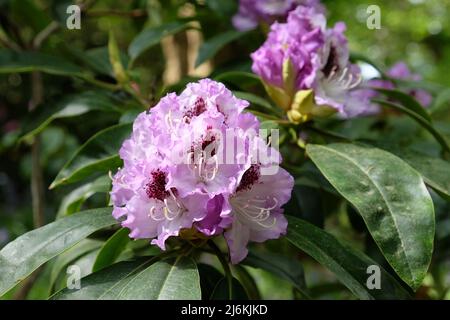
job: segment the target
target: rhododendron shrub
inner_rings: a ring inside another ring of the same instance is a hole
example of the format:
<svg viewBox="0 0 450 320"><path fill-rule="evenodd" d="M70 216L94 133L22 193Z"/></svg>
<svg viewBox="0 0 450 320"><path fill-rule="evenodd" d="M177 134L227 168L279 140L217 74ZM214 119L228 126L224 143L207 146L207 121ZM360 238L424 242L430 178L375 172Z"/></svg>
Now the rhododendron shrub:
<svg viewBox="0 0 450 320"><path fill-rule="evenodd" d="M114 7L102 0L81 2L81 29L69 28L61 16L64 4L29 0L25 10L18 2L0 1L0 92L0 118L5 136L0 139L0 152L7 168L0 171L0 188L4 201L0 209L0 297L7 299L207 299L448 299L450 177L449 90L434 80L430 56L445 70L444 49L438 48L438 24L429 24L430 36L422 45L432 45L433 55L419 53L411 44L401 57L390 49L401 39L413 42L427 31L420 29L409 40L406 26L395 38L390 23L398 27L402 19L383 14L383 28L372 30L371 37L362 41L355 36L366 25L360 21L364 4L338 11L335 1L304 0L124 1ZM431 1L402 6L424 6L431 6ZM419 63L418 57L426 58L428 63Z"/></svg>

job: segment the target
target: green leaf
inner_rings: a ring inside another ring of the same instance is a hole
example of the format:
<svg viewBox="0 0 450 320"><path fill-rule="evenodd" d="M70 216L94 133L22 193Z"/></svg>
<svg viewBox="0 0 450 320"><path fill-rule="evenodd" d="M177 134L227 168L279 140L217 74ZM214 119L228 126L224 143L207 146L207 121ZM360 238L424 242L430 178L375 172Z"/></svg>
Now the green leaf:
<svg viewBox="0 0 450 320"><path fill-rule="evenodd" d="M93 195L97 193L106 193L110 190L111 186L111 179L107 176L102 176L95 180L75 189L65 196L62 201L57 213L57 219L61 218L64 216L70 215L80 210L83 203L89 198Z"/></svg>
<svg viewBox="0 0 450 320"><path fill-rule="evenodd" d="M0 252L0 296L17 284L23 280L41 265L73 246L97 230L114 225L118 222L111 216L112 208L102 208L84 211L54 222L24 234L7 245Z"/></svg>
<svg viewBox="0 0 450 320"><path fill-rule="evenodd" d="M380 283L382 288L378 290L370 290L367 286L367 281L370 274L367 273L367 268L372 265L377 265L377 263L362 253L353 249L349 246L340 242L338 239L321 229L305 221L291 216L287 216L288 222L288 228L287 239L294 245L312 257L332 272L336 274L338 280L342 283L354 294L361 299L404 299L409 298L408 294L398 282L388 273L384 269L380 267L381 275Z"/></svg>
<svg viewBox="0 0 450 320"><path fill-rule="evenodd" d="M306 285L304 271L302 265L297 260L288 258L279 254L268 252L258 252L254 250L251 250L246 259L242 263L249 266L265 270L289 282L296 288L304 294L306 291Z"/></svg>
<svg viewBox="0 0 450 320"><path fill-rule="evenodd" d="M232 267L233 273L237 278L240 283L244 289L247 297L251 300L261 300L261 295L259 291L258 287L254 278L249 272L246 268L239 264Z"/></svg>
<svg viewBox="0 0 450 320"><path fill-rule="evenodd" d="M252 104L255 105L262 107L266 112L273 114L281 115L281 110L273 106L266 100L254 94L246 92L240 91L233 91L234 95L238 98L245 100L246 100Z"/></svg>
<svg viewBox="0 0 450 320"><path fill-rule="evenodd" d="M358 210L365 222L369 231L389 263L401 278L412 288L416 290L421 284L425 276L431 260L435 228L433 203L420 174L399 158L383 150L366 146L341 143L337 143L324 146L308 144L306 148L307 153L319 169L341 195L345 198Z"/></svg>
<svg viewBox="0 0 450 320"><path fill-rule="evenodd" d="M372 89L381 93L388 97L401 103L405 107L409 109L413 112L417 114L429 122L431 122L431 117L427 110L413 97L399 90L386 89L382 88L378 88L374 87Z"/></svg>
<svg viewBox="0 0 450 320"><path fill-rule="evenodd" d="M111 29L109 32L108 50L110 63L112 67L115 79L122 85L129 83L129 79L121 60L120 51L113 31Z"/></svg>
<svg viewBox="0 0 450 320"><path fill-rule="evenodd" d="M252 73L241 71L229 71L216 75L218 76L214 76L214 80L221 82L226 82L237 85L238 87L242 87L243 84L253 85L257 84L262 86L262 84L259 78L259 77Z"/></svg>
<svg viewBox="0 0 450 320"><path fill-rule="evenodd" d="M119 290L128 282L131 277L150 263L148 258L134 261L120 262L101 270L81 279L82 285L80 289L76 290L66 288L58 292L50 298L54 300L92 300L111 299L115 298L111 294L115 290Z"/></svg>
<svg viewBox="0 0 450 320"><path fill-rule="evenodd" d="M214 290L210 300L247 300L249 299L246 292L244 288L241 284L236 278L232 277L232 282L231 297L230 295L230 291L228 282L226 276L219 281Z"/></svg>
<svg viewBox="0 0 450 320"><path fill-rule="evenodd" d="M78 275L82 278L86 277L92 273L92 268L99 250L98 248L86 253L70 263L72 265L78 267L79 273ZM66 287L68 283L72 283L70 279L74 276L69 273L65 272L60 274L56 282L54 287L57 292Z"/></svg>
<svg viewBox="0 0 450 320"><path fill-rule="evenodd" d="M196 68L200 65L213 57L226 45L242 37L248 33L231 30L226 32L219 34L205 41L200 48L196 61L195 66Z"/></svg>
<svg viewBox="0 0 450 320"><path fill-rule="evenodd" d="M406 114L412 118L427 130L432 135L445 151L450 152L450 147L445 138L441 134L429 121L418 114L403 106L402 105L378 99L373 99L373 101L379 104L396 109Z"/></svg>
<svg viewBox="0 0 450 320"><path fill-rule="evenodd" d="M0 49L0 73L18 73L38 71L55 75L66 76L84 77L84 75L81 68L63 59L58 56L54 56L38 52L33 52L29 51L25 52L17 52L6 49Z"/></svg>
<svg viewBox="0 0 450 320"><path fill-rule="evenodd" d="M143 52L155 45L159 44L163 38L170 35L175 34L187 28L188 24L184 22L179 21L175 21L155 27L145 29L138 34L133 40L130 45L128 49L128 53L132 60L136 60Z"/></svg>
<svg viewBox="0 0 450 320"><path fill-rule="evenodd" d="M30 114L28 122L25 125L23 131L27 133L20 139L25 140L41 132L53 122L54 120L79 116L92 111L113 112L120 114L120 110L116 102L112 98L105 94L97 91L87 91L82 93L66 97L59 102L47 108L48 107L37 108L35 113Z"/></svg>
<svg viewBox="0 0 450 320"><path fill-rule="evenodd" d="M200 283L202 296L202 300L209 300L215 288L219 281L223 278L223 274L215 268L207 264L199 263L198 268L200 279Z"/></svg>
<svg viewBox="0 0 450 320"><path fill-rule="evenodd" d="M395 154L404 160L421 174L426 184L432 188L442 196L449 200L450 200L450 163L442 159L428 156L422 153L395 146L391 146L387 147L382 145L380 147Z"/></svg>
<svg viewBox="0 0 450 320"><path fill-rule="evenodd" d="M193 260L189 258L180 256L176 259L165 260L156 262L149 267L134 276L120 292L117 298L127 300L201 300L200 280L197 268Z"/></svg>
<svg viewBox="0 0 450 320"><path fill-rule="evenodd" d="M75 56L95 72L113 77L114 75L113 69L109 59L108 47L98 47L100 48L95 48L84 51L78 52L74 50ZM121 64L125 66L129 64L129 59L126 53L119 51Z"/></svg>
<svg viewBox="0 0 450 320"><path fill-rule="evenodd" d="M78 149L68 162L66 163L50 186L51 189L63 184L72 183L83 179L94 174L104 173L114 169L120 166L122 162L118 155L118 151L124 140L130 135L132 127L131 123L126 123L113 126L100 131L92 137Z"/></svg>
<svg viewBox="0 0 450 320"><path fill-rule="evenodd" d="M36 1L32 0L10 0L10 10L9 14L14 17L20 21L15 21L16 24L26 23L26 25L31 27L36 33L40 31L45 28L48 24L52 22L46 11L41 8L41 7L36 5Z"/></svg>
<svg viewBox="0 0 450 320"><path fill-rule="evenodd" d="M443 90L436 96L430 109L430 112L434 114L442 111L446 111L450 106L450 88L446 88L448 89Z"/></svg>
<svg viewBox="0 0 450 320"><path fill-rule="evenodd" d="M55 260L52 266L50 276L50 288L54 288L53 287L58 277L65 268L73 261L79 258L87 253L99 248L103 243L100 241L89 239L84 239L58 256Z"/></svg>
<svg viewBox="0 0 450 320"><path fill-rule="evenodd" d="M121 228L105 242L100 251L95 261L93 268L93 272L96 272L104 268L113 264L124 250L129 242L131 241L129 237L129 230L125 228Z"/></svg>

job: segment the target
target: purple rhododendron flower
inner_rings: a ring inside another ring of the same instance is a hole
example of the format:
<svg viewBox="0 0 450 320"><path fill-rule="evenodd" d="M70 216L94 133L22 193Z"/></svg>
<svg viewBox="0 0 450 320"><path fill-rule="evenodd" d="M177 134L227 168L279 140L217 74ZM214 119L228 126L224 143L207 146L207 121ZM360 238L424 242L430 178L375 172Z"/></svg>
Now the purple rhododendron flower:
<svg viewBox="0 0 450 320"><path fill-rule="evenodd" d="M326 9L321 4L319 0L240 0L238 13L233 17L232 21L235 28L241 31L245 31L253 29L257 27L259 23L264 23L269 25L278 20L285 21L289 12L293 10L299 5L317 8L316 10L323 13Z"/></svg>
<svg viewBox="0 0 450 320"><path fill-rule="evenodd" d="M223 84L207 79L191 84L179 95L172 93L167 95L153 108L138 115L133 125L133 131L129 139L124 142L119 153L125 164L114 176L111 197L114 206L113 216L122 221L122 226L131 229L130 237L137 239L153 239L152 243L165 250L167 238L180 235L181 230L192 229L203 237L225 234L233 264L241 261L247 254L246 246L249 241L259 242L279 237L286 232L287 223L281 206L289 200L293 185L293 178L283 168L278 168L281 158L278 152L259 135L259 122L253 114L243 112L249 102L236 98ZM277 169L271 176L266 169L271 166Z"/></svg>
<svg viewBox="0 0 450 320"><path fill-rule="evenodd" d="M274 23L266 41L258 50L251 55L253 61L252 70L262 78L266 85L278 88L286 96L291 97L282 107L287 110L294 99L295 93L304 90L314 90L314 104L325 109L337 111L344 114L346 105L349 100L351 90L359 85L361 78L359 66L349 63L349 52L347 40L344 34L346 27L343 22L339 22L331 29L326 27L326 17L313 7L298 6L295 10L290 12L286 23ZM289 64L287 69L285 63ZM291 76L286 76L289 72Z"/></svg>
<svg viewBox="0 0 450 320"><path fill-rule="evenodd" d="M348 118L360 116L364 116L376 114L380 113L380 105L373 103L370 100L378 95L377 91L371 89L363 88L362 89L358 89L352 92L350 98L347 103L346 112L345 116ZM419 81L422 79L420 75L412 73L408 67L404 62L398 62L391 67L386 73L390 78L395 79L413 81ZM421 89L412 89L405 91L425 107L428 107L432 101L432 95L425 90ZM364 83L364 87L374 87L387 89L391 90L396 89L396 85L392 81L384 79L370 79ZM365 108L358 107L358 102L360 102L365 101L361 104Z"/></svg>

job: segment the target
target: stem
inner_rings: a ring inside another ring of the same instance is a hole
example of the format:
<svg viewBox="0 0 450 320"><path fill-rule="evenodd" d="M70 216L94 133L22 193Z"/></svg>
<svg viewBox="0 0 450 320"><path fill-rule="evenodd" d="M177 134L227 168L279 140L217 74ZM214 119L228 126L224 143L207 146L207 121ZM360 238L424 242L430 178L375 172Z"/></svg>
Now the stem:
<svg viewBox="0 0 450 320"><path fill-rule="evenodd" d="M102 81L96 79L91 76L87 75L83 75L82 77L79 77L83 80L87 82L95 85L101 88L108 89L106 90L116 91L122 88L117 84L113 84Z"/></svg>
<svg viewBox="0 0 450 320"><path fill-rule="evenodd" d="M219 248L212 240L208 240L208 244L209 246L213 251L215 255L216 255L224 270L228 285L228 292L229 298L231 301L232 297L232 290L233 278L231 270L229 265L223 254Z"/></svg>
<svg viewBox="0 0 450 320"><path fill-rule="evenodd" d="M53 21L45 27L42 31L37 34L33 41L33 48L40 48L43 42L54 32L60 27L59 23L55 21Z"/></svg>

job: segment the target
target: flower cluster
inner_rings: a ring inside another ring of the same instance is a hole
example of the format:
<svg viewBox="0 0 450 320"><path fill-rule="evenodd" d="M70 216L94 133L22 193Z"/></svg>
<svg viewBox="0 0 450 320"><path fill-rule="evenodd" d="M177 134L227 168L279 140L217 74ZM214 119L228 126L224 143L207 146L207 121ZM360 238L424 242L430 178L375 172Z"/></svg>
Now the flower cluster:
<svg viewBox="0 0 450 320"><path fill-rule="evenodd" d="M336 112L345 114L347 105L357 101L357 96L352 96L352 90L360 84L361 77L359 66L350 63L347 40L344 34L346 27L343 22L339 22L332 28L327 28L325 16L313 7L299 6L294 10L290 12L286 23L275 22L271 27L267 40L258 50L251 55L253 61L252 70L261 77L265 84L267 92L278 105L288 111L289 118L295 122L303 122L314 116L327 116Z"/></svg>
<svg viewBox="0 0 450 320"><path fill-rule="evenodd" d="M295 9L298 5L302 5L316 8L319 12L325 12L325 8L320 4L320 0L240 0L238 13L233 18L233 24L235 28L241 31L247 31L256 28L261 23L268 25L271 25L274 21L285 20L289 12Z"/></svg>
<svg viewBox="0 0 450 320"><path fill-rule="evenodd" d="M293 186L293 179L290 174L278 166L281 160L280 154L259 133L259 121L252 114L243 112L248 105L246 101L236 98L223 84L205 79L191 84L179 95L172 93L165 96L156 106L138 116L134 122L132 136L123 143L119 154L125 165L114 175L111 197L114 206L113 217L122 220L122 226L131 229L130 237L148 239L164 250L167 238L187 234L204 238L224 234L228 244L232 263L237 263L247 256L246 247L249 241L259 242L280 237L286 231L287 225L281 206L289 200Z"/></svg>

